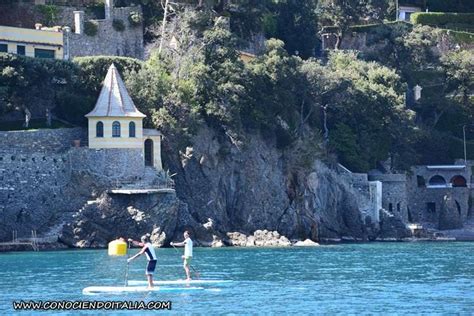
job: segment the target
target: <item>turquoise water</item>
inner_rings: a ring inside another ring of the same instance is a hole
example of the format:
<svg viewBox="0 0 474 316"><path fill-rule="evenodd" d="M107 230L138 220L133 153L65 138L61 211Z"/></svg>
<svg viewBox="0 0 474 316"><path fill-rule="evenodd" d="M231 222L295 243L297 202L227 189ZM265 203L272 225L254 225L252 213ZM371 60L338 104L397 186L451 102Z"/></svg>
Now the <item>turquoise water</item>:
<svg viewBox="0 0 474 316"><path fill-rule="evenodd" d="M125 258L108 257L106 250L0 253L0 314L11 314L13 300L93 300L172 301L172 310L164 313L187 314L311 314L332 313L355 314L364 313L383 314L387 313L466 314L472 315L474 311L474 243L377 243L332 245L313 248L255 249L224 248L220 249L195 248L193 266L199 270L203 279L224 279L235 281L227 284L207 284L199 291L136 293L121 295L108 295L88 296L81 294L84 287L96 285L123 285L125 276ZM157 279L164 280L183 278L180 256L172 249L157 249L158 260ZM145 258L139 258L132 262L128 273L130 281L144 279ZM125 312L114 311L106 314L120 314ZM141 312L139 314L153 314L157 312ZM62 311L63 315L77 312Z"/></svg>

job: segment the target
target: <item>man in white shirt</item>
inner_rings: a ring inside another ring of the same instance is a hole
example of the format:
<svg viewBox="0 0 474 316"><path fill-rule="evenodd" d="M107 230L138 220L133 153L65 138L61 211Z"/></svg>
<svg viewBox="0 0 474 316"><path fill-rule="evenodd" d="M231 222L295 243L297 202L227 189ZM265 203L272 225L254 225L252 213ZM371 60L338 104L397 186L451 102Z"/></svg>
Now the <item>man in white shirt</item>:
<svg viewBox="0 0 474 316"><path fill-rule="evenodd" d="M188 231L185 231L183 235L184 235L185 240L183 242L179 243L175 243L171 242L170 244L173 246L184 246L184 255L182 256L183 262L183 266L186 273L187 281L191 280L190 270L190 266L192 258L193 252L193 242L191 239Z"/></svg>

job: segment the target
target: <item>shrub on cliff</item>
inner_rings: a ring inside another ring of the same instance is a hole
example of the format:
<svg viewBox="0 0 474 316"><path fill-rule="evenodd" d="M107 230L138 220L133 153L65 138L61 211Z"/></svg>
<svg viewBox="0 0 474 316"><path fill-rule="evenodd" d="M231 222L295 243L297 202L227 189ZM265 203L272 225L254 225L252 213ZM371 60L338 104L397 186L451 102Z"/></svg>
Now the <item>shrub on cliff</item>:
<svg viewBox="0 0 474 316"><path fill-rule="evenodd" d="M61 13L61 9L58 7L54 5L37 5L35 8L39 11L42 16L42 18L41 23L45 26L52 26L56 25L58 17Z"/></svg>
<svg viewBox="0 0 474 316"><path fill-rule="evenodd" d="M113 27L115 31L119 32L123 32L125 30L125 26L122 20L117 19L113 19L112 24Z"/></svg>
<svg viewBox="0 0 474 316"><path fill-rule="evenodd" d="M136 11L131 11L133 12L130 12L128 19L130 26L135 27L141 25L142 21L142 17L140 13Z"/></svg>
<svg viewBox="0 0 474 316"><path fill-rule="evenodd" d="M410 17L411 22L414 24L418 24L434 26L464 30L474 30L474 13L455 13L433 12L416 12L418 13L413 13Z"/></svg>
<svg viewBox="0 0 474 316"><path fill-rule="evenodd" d="M94 21L86 21L84 24L84 33L89 36L94 36L97 34L98 30L98 23Z"/></svg>

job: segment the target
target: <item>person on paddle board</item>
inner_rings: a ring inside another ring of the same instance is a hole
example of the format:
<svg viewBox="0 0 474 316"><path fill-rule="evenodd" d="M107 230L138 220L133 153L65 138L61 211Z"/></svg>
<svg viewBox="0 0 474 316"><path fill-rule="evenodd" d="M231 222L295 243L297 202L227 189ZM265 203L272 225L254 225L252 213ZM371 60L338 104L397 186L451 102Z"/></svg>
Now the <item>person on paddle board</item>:
<svg viewBox="0 0 474 316"><path fill-rule="evenodd" d="M184 235L185 240L184 241L179 243L175 243L171 242L170 244L173 246L184 246L184 254L182 257L183 261L183 265L186 275L188 281L191 280L190 270L190 266L192 258L193 252L193 242L190 237L189 231L185 231L183 235Z"/></svg>
<svg viewBox="0 0 474 316"><path fill-rule="evenodd" d="M147 255L148 263L145 272L147 279L149 288L153 288L153 274L156 266L157 258L153 246L150 242L149 235L145 235L141 237L141 242L135 241L132 238L127 240L135 245L142 247L142 249L135 255L127 259L127 263L131 262L134 259L143 254Z"/></svg>

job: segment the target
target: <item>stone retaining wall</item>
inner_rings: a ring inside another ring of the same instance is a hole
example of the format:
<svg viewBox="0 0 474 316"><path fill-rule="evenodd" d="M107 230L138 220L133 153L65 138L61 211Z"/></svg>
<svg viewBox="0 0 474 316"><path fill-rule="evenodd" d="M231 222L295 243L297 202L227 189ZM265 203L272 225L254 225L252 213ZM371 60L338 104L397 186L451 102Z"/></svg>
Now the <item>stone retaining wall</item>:
<svg viewBox="0 0 474 316"><path fill-rule="evenodd" d="M17 230L19 236L25 236L31 234L32 229L38 230L38 235L57 224L65 214L75 212L96 195L107 189L119 186L123 183L136 181L144 178L145 170L142 149L90 149L86 147L75 147L71 146L74 139L85 138L85 130L80 128L48 129L31 131L20 131L0 132L0 240L5 240L10 237L13 229Z"/></svg>
<svg viewBox="0 0 474 316"><path fill-rule="evenodd" d="M91 36L85 34L65 33L65 43L69 43L69 50L71 58L82 56L95 56L99 55L112 56L124 56L142 59L144 55L143 34L143 29L142 25L134 26L130 25L128 18L131 12L136 11L142 14L141 6L134 7L114 8L113 12L112 19L96 20L91 20L98 25L97 35ZM113 28L113 19L120 20L126 28L122 31L118 31ZM71 15L71 20L74 18Z"/></svg>
<svg viewBox="0 0 474 316"><path fill-rule="evenodd" d="M54 152L56 153L65 151L74 145L73 141L79 139L83 141L87 139L86 134L86 130L81 128L62 128L60 129L44 129L34 130L12 131L0 132L0 158L7 160L13 155L23 153L27 153Z"/></svg>

